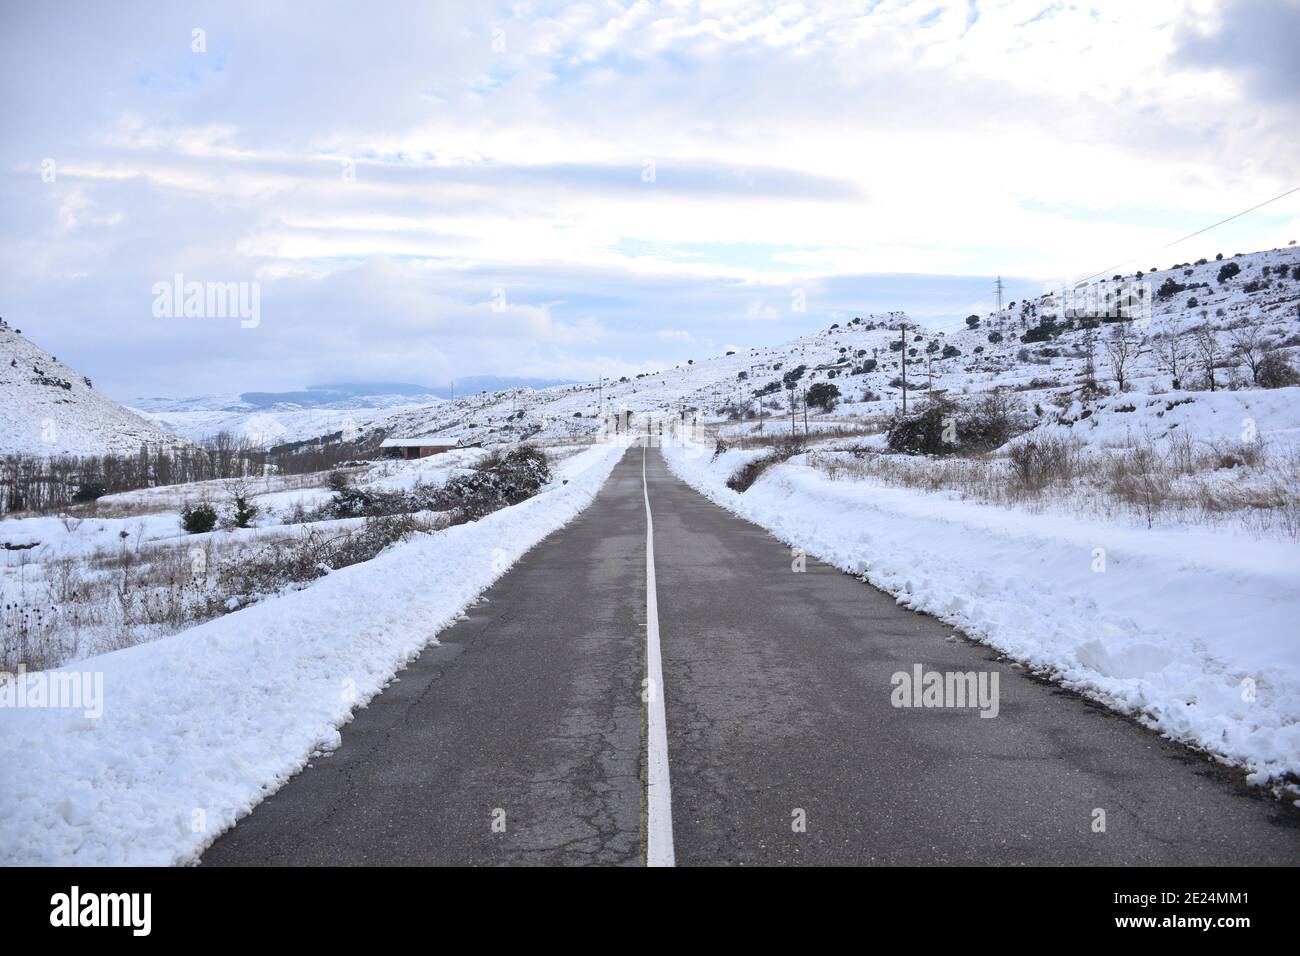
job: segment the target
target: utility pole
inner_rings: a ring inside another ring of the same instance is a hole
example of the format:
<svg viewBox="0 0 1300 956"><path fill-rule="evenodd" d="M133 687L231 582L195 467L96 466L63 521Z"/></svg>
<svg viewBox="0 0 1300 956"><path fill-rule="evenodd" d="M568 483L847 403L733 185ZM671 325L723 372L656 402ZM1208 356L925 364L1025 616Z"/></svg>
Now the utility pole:
<svg viewBox="0 0 1300 956"><path fill-rule="evenodd" d="M455 400L454 383L454 378L452 378L450 386L450 400Z"/></svg>
<svg viewBox="0 0 1300 956"><path fill-rule="evenodd" d="M907 381L906 379L907 355L906 325L904 321L900 325L900 335L901 347L900 351L902 366L902 413L906 416L907 408Z"/></svg>
<svg viewBox="0 0 1300 956"><path fill-rule="evenodd" d="M795 389L793 383L789 387L790 395L791 434L791 438L794 439L796 435L796 412L797 402Z"/></svg>
<svg viewBox="0 0 1300 956"><path fill-rule="evenodd" d="M764 421L764 404L763 397L761 394L759 397L760 404L759 423L758 431L760 435L763 433Z"/></svg>
<svg viewBox="0 0 1300 956"><path fill-rule="evenodd" d="M806 389L803 393L803 415L805 438L806 441L808 437L808 416L807 393Z"/></svg>
<svg viewBox="0 0 1300 956"><path fill-rule="evenodd" d="M602 415L603 413L603 374L598 379L598 405L601 410Z"/></svg>
<svg viewBox="0 0 1300 956"><path fill-rule="evenodd" d="M1086 351L1086 358L1084 370L1086 387L1090 392L1094 391L1096 386L1095 369L1096 334L1095 329L1089 329L1084 338L1084 347Z"/></svg>
<svg viewBox="0 0 1300 956"><path fill-rule="evenodd" d="M1003 283L999 274L996 281L997 307L999 318L1003 309Z"/></svg>

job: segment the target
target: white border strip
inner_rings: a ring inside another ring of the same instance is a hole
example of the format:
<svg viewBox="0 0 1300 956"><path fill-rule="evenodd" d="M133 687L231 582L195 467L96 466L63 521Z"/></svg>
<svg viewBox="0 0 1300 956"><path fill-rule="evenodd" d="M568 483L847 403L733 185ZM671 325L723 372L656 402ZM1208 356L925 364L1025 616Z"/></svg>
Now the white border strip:
<svg viewBox="0 0 1300 956"><path fill-rule="evenodd" d="M648 704L647 807L647 838L646 865L653 867L671 867L675 865L672 823L671 793L666 733L666 725L655 571L652 516L646 479L646 446L643 445L643 489L646 517L646 590L647 624L646 662L649 696Z"/></svg>

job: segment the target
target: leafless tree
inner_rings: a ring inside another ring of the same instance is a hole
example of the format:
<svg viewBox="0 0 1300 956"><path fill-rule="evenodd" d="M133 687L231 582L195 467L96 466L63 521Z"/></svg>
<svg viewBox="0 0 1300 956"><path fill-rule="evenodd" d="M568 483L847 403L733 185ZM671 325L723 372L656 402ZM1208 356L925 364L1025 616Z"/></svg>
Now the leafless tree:
<svg viewBox="0 0 1300 956"><path fill-rule="evenodd" d="M1112 375L1115 380L1118 391L1122 392L1126 390L1128 369L1130 369L1140 350L1142 343L1140 339L1132 334L1126 323L1118 323L1105 343L1110 362Z"/></svg>
<svg viewBox="0 0 1300 956"><path fill-rule="evenodd" d="M1223 351L1213 328L1207 322L1193 330L1193 341L1196 352L1206 376L1207 387L1213 392L1217 387L1215 375L1215 370L1221 361Z"/></svg>
<svg viewBox="0 0 1300 956"><path fill-rule="evenodd" d="M1184 331L1175 320L1166 324L1153 344L1153 348L1159 368L1171 375L1173 389L1181 389L1183 376L1188 370L1192 357L1192 350Z"/></svg>
<svg viewBox="0 0 1300 956"><path fill-rule="evenodd" d="M1252 377L1252 383L1258 385L1260 365L1266 353L1262 337L1259 330L1255 325L1247 323L1237 327L1232 332L1232 350L1250 370Z"/></svg>
<svg viewBox="0 0 1300 956"><path fill-rule="evenodd" d="M224 430L219 432L206 443L217 477L224 478L234 477L234 466L236 446L235 436Z"/></svg>

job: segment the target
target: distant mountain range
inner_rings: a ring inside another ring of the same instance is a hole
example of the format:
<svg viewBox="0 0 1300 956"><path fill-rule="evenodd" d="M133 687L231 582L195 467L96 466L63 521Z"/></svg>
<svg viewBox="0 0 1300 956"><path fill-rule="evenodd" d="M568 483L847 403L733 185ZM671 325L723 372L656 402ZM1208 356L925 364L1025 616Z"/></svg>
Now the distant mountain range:
<svg viewBox="0 0 1300 956"><path fill-rule="evenodd" d="M258 391L220 395L204 395L180 398L146 397L130 400L130 407L149 413L169 413L207 411L246 412L271 410L286 411L309 409L347 410L391 408L408 405L421 405L451 398L521 387L538 389L573 384L570 380L508 376L480 375L458 379L451 385L438 387L396 382L337 383L308 386L302 389L278 392Z"/></svg>
<svg viewBox="0 0 1300 956"><path fill-rule="evenodd" d="M289 391L196 396L184 398L139 398L129 404L148 418L171 431L196 441L204 441L224 431L270 446L341 432L365 431L385 420L390 414L432 409L452 397L452 386L432 387L400 382L347 382L316 385ZM484 375L455 380L455 398L514 388L538 389L569 384L565 380Z"/></svg>

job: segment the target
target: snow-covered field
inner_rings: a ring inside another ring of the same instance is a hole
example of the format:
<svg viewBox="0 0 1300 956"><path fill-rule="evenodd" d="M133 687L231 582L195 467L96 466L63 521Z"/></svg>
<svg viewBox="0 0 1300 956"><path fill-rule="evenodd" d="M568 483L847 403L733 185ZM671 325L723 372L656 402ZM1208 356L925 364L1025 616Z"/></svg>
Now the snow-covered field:
<svg viewBox="0 0 1300 956"><path fill-rule="evenodd" d="M685 440L663 444L671 469L711 499L792 544L895 595L900 603L935 615L1006 654L1177 739L1249 769L1252 782L1263 784L1300 773L1300 546L1297 541L1178 525L1151 529L1126 522L1089 520L1053 511L1037 513L961 500L956 494L895 487L873 480L835 480L799 455L767 469L749 489L740 494L725 485L737 470L767 452L732 448L715 457L713 446Z"/></svg>
<svg viewBox="0 0 1300 956"><path fill-rule="evenodd" d="M165 865L193 860L213 839L305 765L312 755L336 748L341 727L519 557L589 504L624 451L618 444L602 444L576 452L554 466L554 480L536 496L472 522L416 537L369 561L336 571L301 589L151 642L105 654L48 673L53 678L91 671L102 680L102 717L88 717L78 708L0 707L0 864Z"/></svg>
<svg viewBox="0 0 1300 956"><path fill-rule="evenodd" d="M288 548L304 534L339 534L360 530L364 518L323 521L309 513L331 497L325 472L306 475L270 476L244 480L214 480L148 488L106 496L79 511L83 514L0 518L0 544L21 550L0 550L0 637L4 641L0 669L12 668L14 656L54 666L160 637L224 611L213 604L223 566L245 559L252 548L273 544ZM415 461L383 460L346 470L354 487L369 491L409 491L419 483L438 484L467 471L485 452L481 449L461 449ZM235 490L241 489L257 512L247 528L225 526L211 532L187 534L181 526L181 511L187 504L210 503L228 520Z"/></svg>

